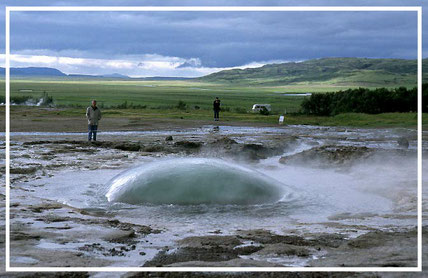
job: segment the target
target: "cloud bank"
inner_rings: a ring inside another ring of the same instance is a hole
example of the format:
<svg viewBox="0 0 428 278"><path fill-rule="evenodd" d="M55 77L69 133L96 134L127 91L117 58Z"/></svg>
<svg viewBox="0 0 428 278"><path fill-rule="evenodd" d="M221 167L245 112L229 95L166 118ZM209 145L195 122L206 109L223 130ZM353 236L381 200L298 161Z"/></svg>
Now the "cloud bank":
<svg viewBox="0 0 428 278"><path fill-rule="evenodd" d="M153 76L157 75L180 76L198 76L222 69L248 66L254 63L263 64L270 61L296 61L327 57L351 57L415 59L417 54L416 12L14 12L11 17L11 51L16 57L15 63L22 66L43 64L52 65L68 73L98 74L116 72L133 76ZM424 2L413 0L348 1L328 0L253 1L225 0L208 0L203 2L190 0L176 1L171 0L138 2L127 0L80 1L76 0L58 1L38 0L37 5L222 5L319 5L417 5L428 6ZM4 5L16 5L17 1L6 0L0 6L0 25L4 25ZM22 0L19 5L35 5L34 1ZM0 51L4 46L4 38L0 35ZM428 29L428 20L423 20L424 29ZM428 48L427 42L424 46L424 58ZM0 34L4 34L4 28L0 28Z"/></svg>
<svg viewBox="0 0 428 278"><path fill-rule="evenodd" d="M121 59L105 59L83 58L78 58L58 56L14 54L10 56L11 67L49 67L58 69L67 74L77 74L100 75L115 73L136 77L170 76L173 77L198 77L222 70L251 68L260 67L267 64L278 63L283 63L288 61L277 60L254 62L239 66L231 67L202 67L199 58L184 59L186 58L162 56L155 54L150 54L139 56L125 57ZM0 64L3 68L5 64L5 55L0 53Z"/></svg>

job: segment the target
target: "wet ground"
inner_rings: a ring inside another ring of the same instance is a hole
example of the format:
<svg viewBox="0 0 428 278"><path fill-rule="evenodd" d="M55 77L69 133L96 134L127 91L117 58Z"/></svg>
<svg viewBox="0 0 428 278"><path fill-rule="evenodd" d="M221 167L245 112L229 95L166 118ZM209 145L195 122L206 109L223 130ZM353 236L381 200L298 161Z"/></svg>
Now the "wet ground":
<svg viewBox="0 0 428 278"><path fill-rule="evenodd" d="M98 143L85 142L85 133L11 133L11 226L11 266L306 266L416 266L416 131L404 129L354 129L300 126L254 128L254 127L205 126L179 130L100 133ZM282 182L294 190L299 197L294 204L277 203L260 206L140 206L105 202L102 186L117 174L129 168L161 160L180 158L214 158L241 165ZM337 277L358 277L353 273L340 273ZM428 136L426 132L423 149L426 158ZM146 274L117 274L138 277ZM426 197L422 205L427 208Z"/></svg>

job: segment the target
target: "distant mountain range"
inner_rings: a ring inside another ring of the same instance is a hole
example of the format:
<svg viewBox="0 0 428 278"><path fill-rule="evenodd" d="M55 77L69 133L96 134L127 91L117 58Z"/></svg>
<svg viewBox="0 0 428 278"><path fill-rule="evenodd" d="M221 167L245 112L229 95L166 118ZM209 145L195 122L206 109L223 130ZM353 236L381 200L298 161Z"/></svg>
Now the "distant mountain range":
<svg viewBox="0 0 428 278"><path fill-rule="evenodd" d="M10 71L11 75L18 76L22 76L41 77L43 76L48 77L46 76L55 77L89 77L87 78L96 77L103 77L126 78L130 78L127 76L118 74L100 75L90 75L76 74L72 74L68 75L55 68L43 67L26 67L22 68L10 68ZM5 74L5 68L0 68L0 74Z"/></svg>
<svg viewBox="0 0 428 278"><path fill-rule="evenodd" d="M197 80L207 82L230 83L253 85L289 85L308 84L331 85L384 86L401 86L416 85L417 81L417 60L391 59L346 58L345 58L323 58L298 62L293 62L277 64L270 64L257 68L224 70L203 77L197 78ZM424 59L423 64L424 80L428 82L428 59Z"/></svg>
<svg viewBox="0 0 428 278"><path fill-rule="evenodd" d="M11 75L20 76L67 76L67 75L60 71L54 68L40 67L28 67L24 68L10 68L10 73ZM5 74L5 68L0 68L0 74Z"/></svg>
<svg viewBox="0 0 428 278"><path fill-rule="evenodd" d="M326 85L349 86L385 86L389 87L400 86L415 86L417 82L417 60L393 59L345 58L323 58L321 59L315 59L302 62L292 62L277 64L270 64L256 68L224 70L198 78L164 77L133 78L117 73L101 75L66 74L56 69L43 67L11 68L11 75L15 76L40 78L38 77L68 79L68 78L79 79L91 79L95 78L110 79L155 80L183 80L232 84L253 86L252 85L278 86L281 85ZM423 59L423 78L424 82L428 82L428 59ZM4 75L4 68L0 68L0 74Z"/></svg>

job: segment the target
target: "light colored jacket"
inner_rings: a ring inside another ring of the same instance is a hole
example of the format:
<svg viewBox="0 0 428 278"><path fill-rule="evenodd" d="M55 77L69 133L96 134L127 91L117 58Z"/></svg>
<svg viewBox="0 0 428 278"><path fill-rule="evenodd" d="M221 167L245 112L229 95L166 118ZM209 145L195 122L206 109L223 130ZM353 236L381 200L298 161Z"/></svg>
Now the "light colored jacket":
<svg viewBox="0 0 428 278"><path fill-rule="evenodd" d="M98 125L98 122L101 118L101 112L99 108L97 106L95 110L92 106L91 106L87 108L86 112L86 116L88 120L88 125Z"/></svg>

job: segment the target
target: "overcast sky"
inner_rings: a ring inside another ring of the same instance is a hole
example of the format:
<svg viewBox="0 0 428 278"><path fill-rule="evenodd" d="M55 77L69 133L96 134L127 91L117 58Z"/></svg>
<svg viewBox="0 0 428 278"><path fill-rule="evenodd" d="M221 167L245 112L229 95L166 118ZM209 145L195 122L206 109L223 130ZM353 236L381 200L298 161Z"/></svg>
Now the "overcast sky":
<svg viewBox="0 0 428 278"><path fill-rule="evenodd" d="M11 51L12 66L36 66L55 67L66 73L99 74L118 73L133 76L200 76L223 69L255 67L267 64L327 57L354 57L415 59L417 54L417 20L415 12L12 12L11 17ZM346 1L189 1L16 1L5 0L0 6L0 49L4 54L4 6L9 5L27 6L32 5L124 5L128 6L143 5L255 5L289 6L298 5L343 5ZM350 1L346 5L428 6L421 1L404 0L398 1L373 0L369 1ZM428 57L428 49L425 45L423 57ZM0 65L4 66L4 55L0 55Z"/></svg>

